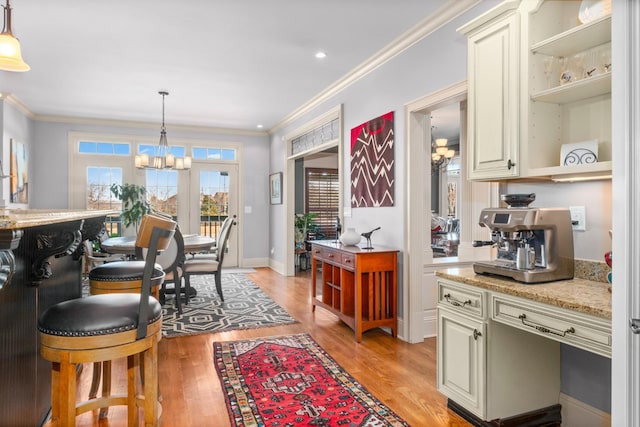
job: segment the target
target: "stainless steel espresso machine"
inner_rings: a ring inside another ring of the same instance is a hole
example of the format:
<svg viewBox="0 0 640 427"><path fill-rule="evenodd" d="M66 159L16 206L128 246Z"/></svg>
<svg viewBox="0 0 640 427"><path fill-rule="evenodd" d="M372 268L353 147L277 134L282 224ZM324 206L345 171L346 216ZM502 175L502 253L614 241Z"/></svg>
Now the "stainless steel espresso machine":
<svg viewBox="0 0 640 427"><path fill-rule="evenodd" d="M574 278L574 255L572 226L569 208L537 208L528 206L535 198L535 193L502 195L501 199L509 205L505 208L488 208L481 210L479 225L491 229L491 241L474 241L473 246L493 245L497 246L497 259L486 262L476 262L473 266L476 273L497 275L509 277L524 283L537 283Z"/></svg>

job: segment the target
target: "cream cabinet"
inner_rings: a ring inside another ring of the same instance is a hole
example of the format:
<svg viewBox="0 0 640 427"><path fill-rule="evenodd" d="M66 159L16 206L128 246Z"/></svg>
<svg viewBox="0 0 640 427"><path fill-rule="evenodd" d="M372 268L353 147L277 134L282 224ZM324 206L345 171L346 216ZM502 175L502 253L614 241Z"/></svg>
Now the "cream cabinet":
<svg viewBox="0 0 640 427"><path fill-rule="evenodd" d="M440 278L438 282L438 338L437 377L438 391L450 398L450 406L461 408L478 419L486 421L513 417L530 411L557 405L560 386L560 355L558 343L515 328L491 321L489 310L490 292L471 286Z"/></svg>
<svg viewBox="0 0 640 427"><path fill-rule="evenodd" d="M611 174L611 14L580 20L580 1L508 0L458 29L468 37L468 125L468 158L469 178L475 180L490 180L549 177L556 180L609 178ZM563 145L593 142L597 142L597 161L593 162L591 157L562 157Z"/></svg>
<svg viewBox="0 0 640 427"><path fill-rule="evenodd" d="M506 2L457 30L468 36L468 143L467 158L468 178L476 180L519 177L519 101L520 79L519 61L520 41L520 15L517 9L518 2Z"/></svg>

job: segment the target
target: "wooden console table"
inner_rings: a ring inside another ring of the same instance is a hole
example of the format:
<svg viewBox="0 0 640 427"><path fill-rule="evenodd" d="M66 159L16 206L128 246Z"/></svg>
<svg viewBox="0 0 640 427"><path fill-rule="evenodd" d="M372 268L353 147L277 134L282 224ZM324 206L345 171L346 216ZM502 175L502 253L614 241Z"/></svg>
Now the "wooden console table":
<svg viewBox="0 0 640 427"><path fill-rule="evenodd" d="M312 312L318 306L328 310L335 314L351 328L355 331L356 339L360 343L363 331L379 327L389 327L393 336L397 336L397 256L398 250L381 247L370 249L363 249L357 246L345 246L334 241L312 241L312 283L311 290ZM318 266L321 266L321 277L318 277Z"/></svg>

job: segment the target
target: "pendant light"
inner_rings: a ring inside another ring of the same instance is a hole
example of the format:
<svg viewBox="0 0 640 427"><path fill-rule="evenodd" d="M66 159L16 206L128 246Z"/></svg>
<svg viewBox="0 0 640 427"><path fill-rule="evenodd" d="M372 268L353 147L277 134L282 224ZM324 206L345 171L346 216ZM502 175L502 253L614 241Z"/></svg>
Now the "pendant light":
<svg viewBox="0 0 640 427"><path fill-rule="evenodd" d="M24 62L21 54L21 50L19 42L12 34L11 17L11 11L10 0L6 0L6 4L4 7L4 26L2 32L0 35L0 70L3 70L17 72L24 72L29 70L30 66Z"/></svg>
<svg viewBox="0 0 640 427"><path fill-rule="evenodd" d="M170 94L166 91L161 91L157 92L162 96L162 120L161 133L159 143L155 149L154 155L151 159L148 154L135 155L135 167L141 169L174 169L181 170L190 169L191 165L191 157L185 156L184 158L178 157L171 153L166 134L165 119L165 110L164 105L165 97Z"/></svg>

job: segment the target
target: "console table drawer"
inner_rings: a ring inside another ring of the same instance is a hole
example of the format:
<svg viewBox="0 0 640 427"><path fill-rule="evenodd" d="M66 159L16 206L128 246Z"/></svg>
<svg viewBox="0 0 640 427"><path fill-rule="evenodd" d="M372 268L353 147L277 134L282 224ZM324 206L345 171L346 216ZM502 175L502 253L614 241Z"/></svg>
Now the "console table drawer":
<svg viewBox="0 0 640 427"><path fill-rule="evenodd" d="M506 324L533 333L611 358L611 322L601 319L581 314L577 312L535 303L529 301L492 294L492 320Z"/></svg>
<svg viewBox="0 0 640 427"><path fill-rule="evenodd" d="M486 293L476 288L466 287L461 286L455 283L440 279L438 282L438 304L442 307L446 307L451 310L479 317L485 319L485 297Z"/></svg>
<svg viewBox="0 0 640 427"><path fill-rule="evenodd" d="M355 268L355 256L352 254L342 254L341 257L341 265L346 269L350 270L354 270Z"/></svg>

